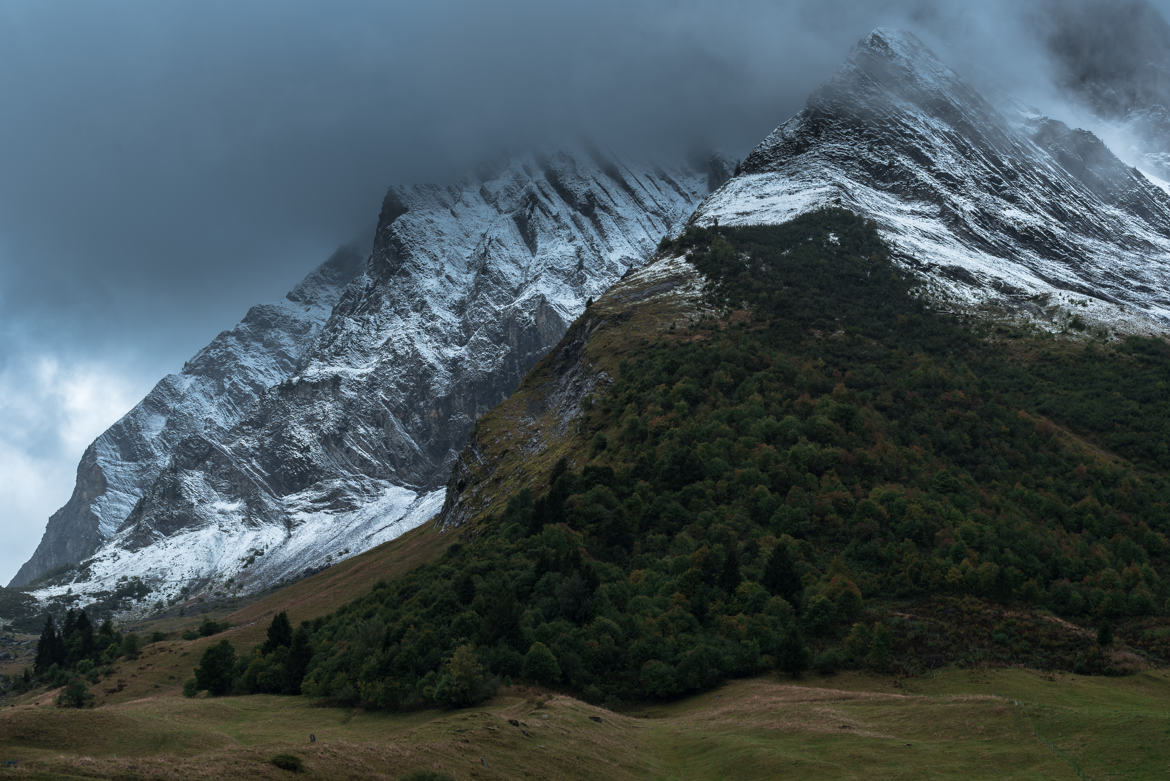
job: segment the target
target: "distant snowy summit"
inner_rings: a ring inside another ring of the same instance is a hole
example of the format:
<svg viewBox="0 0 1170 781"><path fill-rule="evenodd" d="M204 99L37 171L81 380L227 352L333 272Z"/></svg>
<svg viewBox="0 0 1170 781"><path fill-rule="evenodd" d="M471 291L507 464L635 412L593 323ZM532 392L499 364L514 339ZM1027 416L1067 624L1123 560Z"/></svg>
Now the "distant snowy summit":
<svg viewBox="0 0 1170 781"><path fill-rule="evenodd" d="M64 566L33 592L43 600L107 598L136 577L150 590L139 605L201 591L224 595L252 592L366 550L421 523L439 511L450 465L479 415L506 397L531 365L556 342L587 302L651 255L663 235L677 231L701 199L731 175L731 164L717 157L671 166L637 164L586 147L504 159L456 185L395 187L386 196L369 258L338 255L276 307L258 307L163 383L88 449L71 503L53 516L40 547L13 584L22 585Z"/></svg>
<svg viewBox="0 0 1170 781"><path fill-rule="evenodd" d="M1135 169L1126 166L1092 134L1043 117L1008 118L966 84L911 33L879 28L860 42L840 71L811 97L805 109L771 133L746 159L735 177L703 202L693 219L694 223L730 225L778 223L823 206L841 206L873 219L902 262L920 272L928 291L939 300L963 307L997 306L1046 319L1068 317L1071 310L1098 327L1122 330L1165 330L1170 323L1170 195Z"/></svg>

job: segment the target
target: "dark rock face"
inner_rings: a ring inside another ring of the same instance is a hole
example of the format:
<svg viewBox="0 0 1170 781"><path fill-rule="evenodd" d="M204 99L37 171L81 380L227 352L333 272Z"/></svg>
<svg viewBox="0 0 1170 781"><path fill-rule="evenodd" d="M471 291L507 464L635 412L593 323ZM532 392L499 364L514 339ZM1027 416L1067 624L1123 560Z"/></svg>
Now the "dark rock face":
<svg viewBox="0 0 1170 781"><path fill-rule="evenodd" d="M101 588L108 574L139 574L168 594L173 590L160 562L174 559L179 581L206 583L228 581L252 590L321 563L327 555L355 554L422 521L439 509L450 467L477 418L508 395L523 375L561 336L586 303L651 254L662 236L676 229L730 167L726 161L705 159L671 169L630 165L592 150L531 156L498 163L456 186L395 187L385 196L370 258L355 276L319 271L323 281L346 283L329 302L299 287L288 300L324 302L330 314L289 336L270 336L275 314L260 306L248 312L250 346L265 354L284 340L309 343L252 383L237 376L243 340L227 333L189 362L184 371L196 373L227 398L234 413L214 428L189 426L155 448L166 457L132 486L114 527L67 562L94 555L88 581L73 584L74 591Z"/></svg>
<svg viewBox="0 0 1170 781"><path fill-rule="evenodd" d="M859 45L839 73L811 97L806 108L771 134L743 162L740 173L704 202L693 219L700 224L778 223L820 206L840 205L873 218L905 262L923 270L925 283L939 298L965 305L1023 301L1042 295L1084 298L1087 316L1103 323L1126 322L1148 329L1170 322L1170 197L1151 180L1123 163L1093 135L1040 116L1008 117L998 112L910 34L878 29Z"/></svg>

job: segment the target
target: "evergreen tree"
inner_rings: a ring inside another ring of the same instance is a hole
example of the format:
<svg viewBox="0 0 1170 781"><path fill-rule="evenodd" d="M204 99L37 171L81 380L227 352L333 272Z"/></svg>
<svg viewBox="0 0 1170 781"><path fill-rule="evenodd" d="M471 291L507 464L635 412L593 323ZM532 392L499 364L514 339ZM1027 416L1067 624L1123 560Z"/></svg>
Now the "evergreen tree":
<svg viewBox="0 0 1170 781"><path fill-rule="evenodd" d="M77 614L77 610L70 608L67 612L64 619L61 630L61 637L66 643L76 633Z"/></svg>
<svg viewBox="0 0 1170 781"><path fill-rule="evenodd" d="M810 665L810 653L799 630L796 626L792 626L782 636L777 656L777 668L797 679Z"/></svg>
<svg viewBox="0 0 1170 781"><path fill-rule="evenodd" d="M1108 620L1103 620L1099 625L1097 635L1097 642L1100 647L1104 648L1112 645L1114 637L1112 627Z"/></svg>
<svg viewBox="0 0 1170 781"><path fill-rule="evenodd" d="M94 659L96 655L96 640L93 625L84 609L79 609L77 615L74 630L74 638L70 638L69 644L71 653L76 653L76 658L68 660L72 663L85 659Z"/></svg>
<svg viewBox="0 0 1170 781"><path fill-rule="evenodd" d="M106 618L102 623L97 633L97 637L96 642L99 649L106 649L110 644L120 642L120 639L110 619Z"/></svg>
<svg viewBox="0 0 1170 781"><path fill-rule="evenodd" d="M737 546L734 541L729 541L720 578L720 587L729 594L733 594L742 580Z"/></svg>
<svg viewBox="0 0 1170 781"><path fill-rule="evenodd" d="M231 691L236 663L236 652L230 641L225 639L219 643L210 647L204 652L199 665L195 671L195 678L197 690L206 690L213 696L222 696L227 694Z"/></svg>
<svg viewBox="0 0 1170 781"><path fill-rule="evenodd" d="M282 611L275 615L267 631L267 639L261 649L262 653L267 654L272 652L279 647L287 647L291 645L293 633L292 627L286 612Z"/></svg>
<svg viewBox="0 0 1170 781"><path fill-rule="evenodd" d="M307 629L302 625L293 635L287 661L287 693L292 694L300 694L302 683L312 657L312 650Z"/></svg>
<svg viewBox="0 0 1170 781"><path fill-rule="evenodd" d="M44 675L53 664L60 665L64 664L64 648L61 638L57 633L53 619L50 614L46 619L45 625L38 641L34 666L34 672L38 677Z"/></svg>
<svg viewBox="0 0 1170 781"><path fill-rule="evenodd" d="M794 609L799 609L800 601L803 591L803 585L787 547L784 543L778 543L773 549L765 568L762 584L772 593L783 598L791 604Z"/></svg>

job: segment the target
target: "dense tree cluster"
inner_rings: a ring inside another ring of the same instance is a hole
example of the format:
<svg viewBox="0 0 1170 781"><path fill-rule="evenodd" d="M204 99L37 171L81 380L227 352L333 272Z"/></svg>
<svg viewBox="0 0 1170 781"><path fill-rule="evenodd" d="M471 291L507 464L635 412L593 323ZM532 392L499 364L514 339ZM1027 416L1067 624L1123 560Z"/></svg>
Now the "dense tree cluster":
<svg viewBox="0 0 1170 781"><path fill-rule="evenodd" d="M183 692L190 697L204 690L213 696L260 693L296 695L301 693L301 684L312 655L308 631L303 625L294 632L286 611L275 615L268 628L266 641L248 656L238 657L234 646L226 639L208 648L204 653L192 679L185 683Z"/></svg>
<svg viewBox="0 0 1170 781"><path fill-rule="evenodd" d="M141 641L136 634L124 634L116 630L111 621L105 620L96 631L85 609L70 609L66 614L59 631L53 616L47 616L36 647L35 661L31 675L26 674L24 684L30 686L38 684L67 687L59 701L63 705L81 707L93 701L86 683L97 683L103 667L122 657L137 658Z"/></svg>
<svg viewBox="0 0 1170 781"><path fill-rule="evenodd" d="M1115 345L1015 333L933 312L910 294L913 282L894 267L872 225L844 211L825 211L776 227L692 230L664 248L686 252L711 281L710 300L724 314L658 340L627 362L581 421L582 451L556 467L540 492L513 495L506 509L440 558L311 624L314 655L303 684L305 692L373 707L396 708L439 702L462 705L486 695L495 680L522 680L569 688L595 701L673 696L710 687L728 676L846 666L891 670L898 648L888 604L935 606L939 595L1052 612L1086 623L1166 614L1170 597L1170 487L1167 443L1170 439L1170 348L1159 340L1132 338ZM1026 658L1032 639L1004 628L1004 658ZM962 648L934 645L943 661L961 659Z"/></svg>

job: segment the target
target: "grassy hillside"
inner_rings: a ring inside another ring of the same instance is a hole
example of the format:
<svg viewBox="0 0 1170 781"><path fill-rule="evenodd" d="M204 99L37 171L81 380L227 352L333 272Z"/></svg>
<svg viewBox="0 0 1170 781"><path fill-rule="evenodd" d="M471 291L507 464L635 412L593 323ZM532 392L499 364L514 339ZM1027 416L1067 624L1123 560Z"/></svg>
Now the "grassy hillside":
<svg viewBox="0 0 1170 781"><path fill-rule="evenodd" d="M845 212L828 210L781 226L690 231L663 251L686 256L709 279L704 317L665 317L620 286L585 316L509 402L479 425L461 484L488 512L470 516L474 537L403 579L389 581L314 626L317 655L305 684L311 693L377 707L409 707L466 694L457 670L483 670L483 677L563 685L596 703L675 696L766 670L861 668L913 672L944 665L997 663L1094 672L1136 669L1165 655L1169 584L1170 346L1152 338L1113 343L1015 331L993 321L961 322L912 296L914 281L891 264L872 226ZM519 435L505 433L518 413L528 418Z"/></svg>
<svg viewBox="0 0 1170 781"><path fill-rule="evenodd" d="M619 714L540 689L514 689L481 706L464 710L392 714L322 707L308 699L265 696L194 700L157 695L91 710L76 711L26 705L0 710L0 772L15 778L281 778L290 776L270 763L275 754L292 754L303 760L306 778L398 778L418 768L444 772L453 778L766 779L795 775L810 779L889 778L1137 779L1162 777L1168 761L1163 738L1170 726L1164 703L1170 694L1170 676L1154 672L1121 680L1019 671L953 671L906 681L855 674L793 682L764 678L737 681L682 702ZM18 761L18 768L2 768L5 761Z"/></svg>

